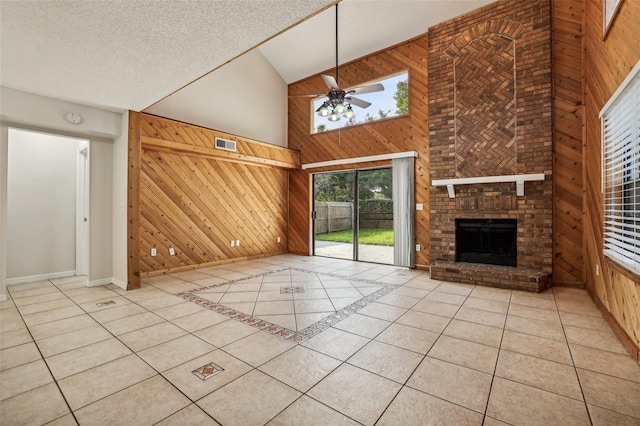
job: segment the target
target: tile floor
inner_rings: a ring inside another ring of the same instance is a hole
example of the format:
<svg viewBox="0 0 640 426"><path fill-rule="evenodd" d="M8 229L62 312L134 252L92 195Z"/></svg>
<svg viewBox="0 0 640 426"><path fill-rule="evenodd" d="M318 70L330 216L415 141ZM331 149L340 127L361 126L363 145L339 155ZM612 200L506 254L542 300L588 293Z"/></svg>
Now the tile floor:
<svg viewBox="0 0 640 426"><path fill-rule="evenodd" d="M8 287L11 299L0 304L0 424L111 425L173 424L274 425L422 425L427 424L640 425L640 367L633 361L583 290L556 288L537 295L430 280L427 272L326 258L286 255L145 279L141 289L127 292L115 286L86 288L81 278L74 277Z"/></svg>

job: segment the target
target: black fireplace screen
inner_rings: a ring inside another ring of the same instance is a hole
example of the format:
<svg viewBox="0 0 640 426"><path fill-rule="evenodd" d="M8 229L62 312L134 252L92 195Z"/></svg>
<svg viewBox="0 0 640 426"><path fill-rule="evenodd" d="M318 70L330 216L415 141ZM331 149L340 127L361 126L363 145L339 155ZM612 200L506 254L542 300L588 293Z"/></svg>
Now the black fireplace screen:
<svg viewBox="0 0 640 426"><path fill-rule="evenodd" d="M456 219L456 262L464 262L490 264L509 266L517 266L517 219Z"/></svg>

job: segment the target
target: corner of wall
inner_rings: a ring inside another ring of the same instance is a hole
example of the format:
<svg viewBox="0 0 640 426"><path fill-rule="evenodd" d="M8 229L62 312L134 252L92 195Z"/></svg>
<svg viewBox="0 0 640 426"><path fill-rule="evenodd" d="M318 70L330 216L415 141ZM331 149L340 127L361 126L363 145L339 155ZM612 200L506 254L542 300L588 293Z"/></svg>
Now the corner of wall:
<svg viewBox="0 0 640 426"><path fill-rule="evenodd" d="M0 125L0 301L7 301L6 276L6 227L7 207L6 203L7 195L7 169L8 147L8 127L4 125Z"/></svg>
<svg viewBox="0 0 640 426"><path fill-rule="evenodd" d="M126 290L127 274L127 193L128 151L128 133L129 117L128 113L123 113L121 120L121 136L115 139L113 143L113 180L112 195L113 199L112 204L113 211L112 220L112 272L113 280L123 284Z"/></svg>

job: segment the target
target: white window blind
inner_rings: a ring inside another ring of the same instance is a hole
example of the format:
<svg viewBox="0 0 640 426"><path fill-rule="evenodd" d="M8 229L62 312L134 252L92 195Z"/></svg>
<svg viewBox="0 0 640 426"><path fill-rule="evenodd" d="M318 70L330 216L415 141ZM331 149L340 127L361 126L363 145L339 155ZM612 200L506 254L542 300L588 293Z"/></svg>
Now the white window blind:
<svg viewBox="0 0 640 426"><path fill-rule="evenodd" d="M640 275L640 71L640 61L605 106L600 114L602 122L602 180L604 200L604 255Z"/></svg>

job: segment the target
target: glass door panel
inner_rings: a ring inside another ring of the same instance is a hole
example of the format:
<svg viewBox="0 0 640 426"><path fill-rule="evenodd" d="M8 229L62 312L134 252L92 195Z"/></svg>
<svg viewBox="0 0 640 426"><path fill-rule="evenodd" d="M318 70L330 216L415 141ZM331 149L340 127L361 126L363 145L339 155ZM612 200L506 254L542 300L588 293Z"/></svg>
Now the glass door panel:
<svg viewBox="0 0 640 426"><path fill-rule="evenodd" d="M394 264L394 244L392 182L392 168L381 168L368 170L358 170L357 175L358 207L357 246L357 260L376 263Z"/></svg>
<svg viewBox="0 0 640 426"><path fill-rule="evenodd" d="M352 260L356 260L354 250L354 225L356 225L354 204L355 194L355 171L323 173L314 174L313 185L314 194L313 227L314 231L313 250L314 255Z"/></svg>

